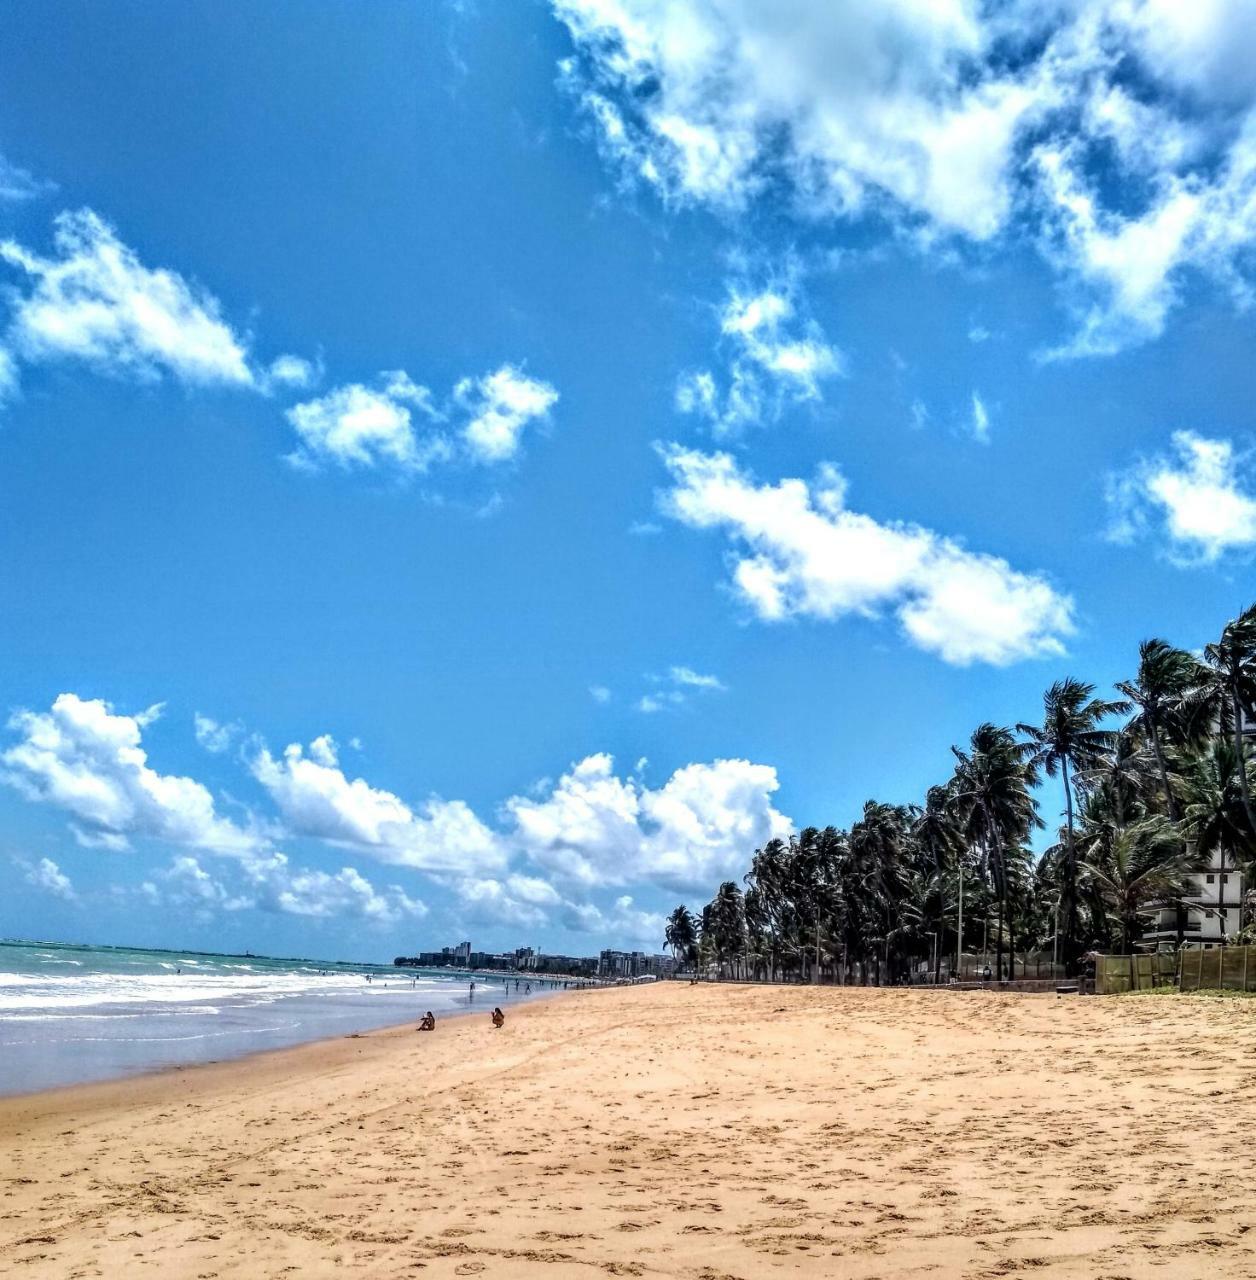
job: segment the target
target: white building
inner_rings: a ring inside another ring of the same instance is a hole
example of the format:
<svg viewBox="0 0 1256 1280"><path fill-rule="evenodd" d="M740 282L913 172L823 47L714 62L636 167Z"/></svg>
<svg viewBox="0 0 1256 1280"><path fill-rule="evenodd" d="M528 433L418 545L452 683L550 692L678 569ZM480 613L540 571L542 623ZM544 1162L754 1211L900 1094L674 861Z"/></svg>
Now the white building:
<svg viewBox="0 0 1256 1280"><path fill-rule="evenodd" d="M1214 854L1207 870L1187 877L1189 888L1184 898L1185 918L1182 934L1184 945L1217 945L1240 928L1244 887L1242 874L1234 867L1230 857L1220 852ZM1143 936L1143 942L1159 949L1175 946L1178 938L1178 918L1176 906L1158 906L1152 914L1151 927Z"/></svg>
<svg viewBox="0 0 1256 1280"><path fill-rule="evenodd" d="M1241 928L1244 887L1243 876L1233 864L1233 858L1219 851L1214 853L1206 871L1187 877L1189 888L1184 898L1186 917L1182 934L1184 945L1209 946L1218 945ZM1178 913L1174 905L1156 907L1150 914L1150 928L1143 934L1143 942L1158 950L1176 946L1178 938ZM1241 724L1248 751L1256 750L1256 724L1242 711Z"/></svg>

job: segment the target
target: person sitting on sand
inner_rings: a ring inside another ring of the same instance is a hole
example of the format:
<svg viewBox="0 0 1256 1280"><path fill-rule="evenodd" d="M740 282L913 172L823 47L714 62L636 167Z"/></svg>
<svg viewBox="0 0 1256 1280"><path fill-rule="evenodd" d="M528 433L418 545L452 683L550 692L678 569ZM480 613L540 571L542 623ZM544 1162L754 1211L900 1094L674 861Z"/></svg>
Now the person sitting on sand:
<svg viewBox="0 0 1256 1280"><path fill-rule="evenodd" d="M435 1027L435 1021L434 1014L429 1010L424 1016L418 1027L418 1031L432 1031Z"/></svg>
<svg viewBox="0 0 1256 1280"><path fill-rule="evenodd" d="M492 1025L496 1028L501 1028L504 1024L505 1019L500 1007L495 1007L491 1016Z"/></svg>

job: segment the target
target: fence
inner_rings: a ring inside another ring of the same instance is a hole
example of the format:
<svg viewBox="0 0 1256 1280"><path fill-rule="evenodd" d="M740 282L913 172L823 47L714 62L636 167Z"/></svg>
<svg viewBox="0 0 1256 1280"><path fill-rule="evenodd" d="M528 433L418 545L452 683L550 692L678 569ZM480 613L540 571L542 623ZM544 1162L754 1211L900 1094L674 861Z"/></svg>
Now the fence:
<svg viewBox="0 0 1256 1280"><path fill-rule="evenodd" d="M1181 992L1207 990L1256 991L1256 947L1188 948L1177 953L1165 952L1125 956L1098 956L1095 963L1095 990L1097 994L1115 994L1175 984Z"/></svg>
<svg viewBox="0 0 1256 1280"><path fill-rule="evenodd" d="M1185 950L1181 954L1179 989L1184 992L1200 990L1226 990L1248 992L1256 990L1256 947L1240 946Z"/></svg>
<svg viewBox="0 0 1256 1280"><path fill-rule="evenodd" d="M1176 984L1178 969L1178 955L1167 951L1135 955L1097 956L1095 964L1095 994L1114 994ZM1181 952L1185 966L1187 956L1202 956L1214 953L1200 951ZM1253 980L1256 981L1256 965L1253 965Z"/></svg>
<svg viewBox="0 0 1256 1280"><path fill-rule="evenodd" d="M954 954L942 960L942 981L949 982L952 972L960 982L982 981L989 967L991 980L1007 979L1018 980L1048 980L1064 976L1064 965L1055 962L1050 952L1017 952L1014 957L1004 954L1002 975L996 974L997 962L996 953L992 950L985 953L965 953L957 966Z"/></svg>

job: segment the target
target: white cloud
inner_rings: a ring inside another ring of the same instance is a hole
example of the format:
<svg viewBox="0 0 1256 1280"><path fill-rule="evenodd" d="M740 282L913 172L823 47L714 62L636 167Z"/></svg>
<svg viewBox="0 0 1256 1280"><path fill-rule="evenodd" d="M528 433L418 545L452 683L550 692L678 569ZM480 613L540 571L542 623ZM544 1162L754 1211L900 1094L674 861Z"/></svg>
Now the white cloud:
<svg viewBox="0 0 1256 1280"><path fill-rule="evenodd" d="M0 258L29 278L30 290L14 292L10 343L28 361L80 359L103 373L149 381L168 373L188 385L253 387L255 378L248 364L247 343L222 318L218 301L171 270L147 268L106 222L89 209L59 214L55 220L54 257L43 258L12 240L0 241Z"/></svg>
<svg viewBox="0 0 1256 1280"><path fill-rule="evenodd" d="M194 716L194 731L197 742L206 750L214 754L222 754L229 749L233 741L242 731L242 727L237 723L222 724L197 711Z"/></svg>
<svg viewBox="0 0 1256 1280"><path fill-rule="evenodd" d="M791 828L790 821L774 808L770 799L779 786L774 768L741 760L722 760L679 768L660 789L651 790L632 777L623 780L614 774L612 757L599 753L577 763L541 798L514 796L505 807L515 826L511 839L543 870L575 884L594 886L646 880L673 888L705 886L740 867L748 850Z"/></svg>
<svg viewBox="0 0 1256 1280"><path fill-rule="evenodd" d="M252 771L274 800L291 834L361 848L377 860L427 871L470 875L504 867L507 855L500 840L463 801L430 797L416 811L391 792L372 786L362 778L349 779L341 768L335 742L326 735L311 743L308 753L298 744L290 744L278 759L263 747L252 761Z"/></svg>
<svg viewBox="0 0 1256 1280"><path fill-rule="evenodd" d="M346 470L390 465L404 471L420 473L450 455L450 444L431 424L437 419L430 391L414 383L403 371L381 374L376 387L353 384L338 387L319 398L292 406L285 412L301 443L289 461L313 469L327 462ZM422 437L415 429L413 411L421 412L430 427Z"/></svg>
<svg viewBox="0 0 1256 1280"><path fill-rule="evenodd" d="M931 4L900 0L852 8L801 5L765 6L748 0L556 0L555 7L579 44L585 86L595 97L605 147L670 198L741 206L781 173L818 205L850 208L881 190L975 235L991 235L1009 199L1004 163L1018 119L1034 104L1030 93L1010 78L960 85L960 77L981 55L984 34L969 5L960 0Z"/></svg>
<svg viewBox="0 0 1256 1280"><path fill-rule="evenodd" d="M515 366L503 365L493 373L479 379L464 379L455 389L455 398L471 418L462 429L462 436L470 457L476 462L493 464L510 460L518 454L523 431L528 423L545 417L558 399L558 392L550 384L530 378Z"/></svg>
<svg viewBox="0 0 1256 1280"><path fill-rule="evenodd" d="M57 863L45 856L33 865L17 861L24 873L23 877L26 883L37 889L68 902L77 901L77 896L70 878L61 871Z"/></svg>
<svg viewBox="0 0 1256 1280"><path fill-rule="evenodd" d="M17 744L0 754L1 778L31 799L54 805L72 815L75 834L84 845L122 852L138 837L233 858L245 887L233 891L187 854L175 856L169 869L146 883L144 892L153 902L187 906L198 910L258 908L314 917L351 916L385 923L426 913L426 907L395 884L379 891L352 866L333 874L294 866L257 827L243 828L218 814L210 791L191 778L159 774L149 765L141 734L160 714L160 706L130 717L115 712L106 702L61 693L48 713L18 711L8 725L21 736ZM372 801L378 810L390 796L377 792L363 799L364 784L348 784L337 771L334 741L324 736L310 746L315 760L302 760L297 748L296 762L324 772L318 783L334 773L360 804L356 811L348 801L338 829L330 816L336 796L320 814L299 786L310 779L300 770L283 799L298 807L303 798L309 803L312 820L323 819L324 829L307 833L337 843L372 843L345 837L354 822L370 823ZM411 818L411 839L425 833L430 850L444 840L458 866L473 862L485 833L468 809L456 802L438 813L439 802L431 803L426 820ZM420 865L409 847L374 850L379 860Z"/></svg>
<svg viewBox="0 0 1256 1280"><path fill-rule="evenodd" d="M529 877L515 876L505 881L489 877L468 877L457 882L455 886L464 917L468 922L496 927L506 925L522 928L541 928L548 924L550 918L548 908L561 902L560 896L547 882Z"/></svg>
<svg viewBox="0 0 1256 1280"><path fill-rule="evenodd" d="M1177 431L1172 438L1173 455L1142 460L1124 474L1109 478L1108 497L1113 521L1108 534L1116 541L1128 542L1145 533L1153 516L1163 523L1158 532L1168 539L1171 555L1185 561L1215 561L1227 551L1256 546L1256 504L1247 457L1237 455L1232 441L1204 437L1190 431ZM1241 463L1247 479L1239 473Z"/></svg>
<svg viewBox="0 0 1256 1280"><path fill-rule="evenodd" d="M600 704L606 704L610 702L612 698L612 691L605 686L599 685L591 685L589 688L590 695L594 701Z"/></svg>
<svg viewBox="0 0 1256 1280"><path fill-rule="evenodd" d="M838 348L830 345L815 321L798 321L792 287L779 286L753 292L731 288L721 315L721 333L732 349L723 391L711 370L689 371L678 380L675 403L680 411L706 417L717 435L726 435L745 427L778 418L785 404L819 400L821 383L844 372L844 360Z"/></svg>
<svg viewBox="0 0 1256 1280"><path fill-rule="evenodd" d="M990 424L989 414L985 404L978 392L974 391L971 397L971 412L970 431L974 439L980 443L988 445Z"/></svg>
<svg viewBox="0 0 1256 1280"><path fill-rule="evenodd" d="M688 667L674 665L669 670L669 677L674 684L700 690L724 691L726 687L718 677L708 674L701 674Z"/></svg>
<svg viewBox="0 0 1256 1280"><path fill-rule="evenodd" d="M53 184L39 181L29 172L0 155L0 201L21 201L30 199L53 188Z"/></svg>
<svg viewBox="0 0 1256 1280"><path fill-rule="evenodd" d="M202 867L196 858L190 855L180 855L173 858L166 869L157 873L155 881L145 881L141 890L154 905L169 906L192 910L203 916L210 915L219 910L234 911L249 909L256 905L255 899L247 893L233 893L218 879Z"/></svg>
<svg viewBox="0 0 1256 1280"><path fill-rule="evenodd" d="M18 393L20 378L17 363L12 354L5 347L0 347L0 406L12 399Z"/></svg>
<svg viewBox="0 0 1256 1280"><path fill-rule="evenodd" d="M762 619L774 621L790 617L838 618L851 613L871 618L893 609L911 643L961 666L977 661L1004 665L1021 659L1063 653L1062 639L1073 631L1071 602L1042 578L1017 571L1001 558L967 551L958 542L917 525L881 522L847 508L845 481L834 467L824 467L813 486L796 478L762 486L740 470L728 454L705 454L672 446L662 452L675 486L661 495L663 511L690 527L725 530L733 546L733 583L737 592Z"/></svg>
<svg viewBox="0 0 1256 1280"><path fill-rule="evenodd" d="M359 918L375 924L392 924L404 918L421 918L429 911L424 903L407 895L399 886L393 885L380 892L352 866L333 873L316 870L290 868L284 855L276 854L267 861L246 864L257 905L263 909L312 918L350 919Z"/></svg>
<svg viewBox="0 0 1256 1280"><path fill-rule="evenodd" d="M302 390L314 384L320 376L320 367L303 358L292 354L283 354L272 361L265 375L269 386Z"/></svg>
<svg viewBox="0 0 1256 1280"><path fill-rule="evenodd" d="M703 694L726 691L726 686L714 675L701 674L686 666L673 665L665 676L651 675L646 677L656 688L640 697L635 708L642 713L650 714L685 706L693 693Z"/></svg>
<svg viewBox="0 0 1256 1280"><path fill-rule="evenodd" d="M276 806L283 825L248 814L242 825L221 816L208 789L193 779L156 772L142 740L161 708L127 716L105 703L62 693L47 713L19 711L9 723L18 740L0 755L0 777L31 799L53 805L69 815L81 844L121 852L140 839L176 846L168 867L151 873L139 890L152 905L209 914L255 909L319 918L354 918L384 924L422 916L429 908L400 884L374 885L352 864L333 871L293 865L276 844L280 837L306 838L360 853L373 861L416 869L451 889L466 919L531 928L556 923L614 936L653 937L659 920L621 897L614 909L598 907L584 899L592 889L646 883L677 890L703 889L738 870L749 850L792 827L772 802L779 785L775 768L736 759L682 766L656 789L644 785L644 758L626 778L616 775L609 755L589 756L555 782L548 779L502 805L500 829L489 829L464 802L433 799L413 808L394 794L344 774L335 740L324 734L305 747L291 746L278 758L260 746L249 765ZM677 689L714 690L716 678L679 665L667 675ZM60 892L57 870L20 864L51 892ZM206 866L200 854L228 855L217 867Z"/></svg>
<svg viewBox="0 0 1256 1280"><path fill-rule="evenodd" d="M345 470L392 467L404 473L423 474L437 463L463 462L478 465L499 464L517 456L526 424L545 417L559 396L551 385L528 377L514 366L504 365L490 375L459 381L447 406L438 406L429 388L417 384L403 371L383 372L373 386L349 384L287 409L287 417L301 442L289 461L311 470L328 463Z"/></svg>
<svg viewBox="0 0 1256 1280"><path fill-rule="evenodd" d="M590 112L604 153L619 172L658 191L665 201L737 209L761 198L779 208L784 192L809 219L880 217L916 233L918 243L989 241L1001 235L1029 238L1060 267L1079 330L1051 355L1107 354L1160 333L1188 271L1205 271L1250 301L1247 274L1256 225L1256 6L1252 0L1094 0L1016 0L996 5L964 0L885 0L877 4L832 5L752 0L552 0L577 46L563 73ZM695 382L688 392L700 404L703 388Z"/></svg>
<svg viewBox="0 0 1256 1280"><path fill-rule="evenodd" d="M141 743L143 730L159 716L160 706L134 716L115 713L108 703L63 692L46 713L18 710L8 723L20 736L18 743L0 754L1 778L33 800L51 804L71 814L82 843L118 850L126 848L132 837L152 838L225 854L248 856L261 847L256 835L218 814L210 791L192 778L157 773L150 765Z"/></svg>
<svg viewBox="0 0 1256 1280"><path fill-rule="evenodd" d="M632 896L624 895L617 898L609 911L604 911L592 903L565 903L560 915L561 922L574 932L597 934L605 938L644 944L652 950L662 948L667 919L661 914L636 907Z"/></svg>

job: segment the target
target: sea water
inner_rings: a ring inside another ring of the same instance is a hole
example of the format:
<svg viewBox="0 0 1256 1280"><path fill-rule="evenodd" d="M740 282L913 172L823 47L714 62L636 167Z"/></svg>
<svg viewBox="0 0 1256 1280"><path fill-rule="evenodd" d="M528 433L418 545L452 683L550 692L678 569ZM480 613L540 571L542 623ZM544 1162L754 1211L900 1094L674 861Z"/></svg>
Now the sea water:
<svg viewBox="0 0 1256 1280"><path fill-rule="evenodd" d="M104 1079L182 1064L200 1063L418 1019L429 1009L439 1016L483 1006L486 1016L494 1005L524 999L528 981L500 976L323 961L7 941L0 942L0 1095ZM533 997L549 990L532 978ZM477 991L473 1002L468 987L474 979Z"/></svg>

